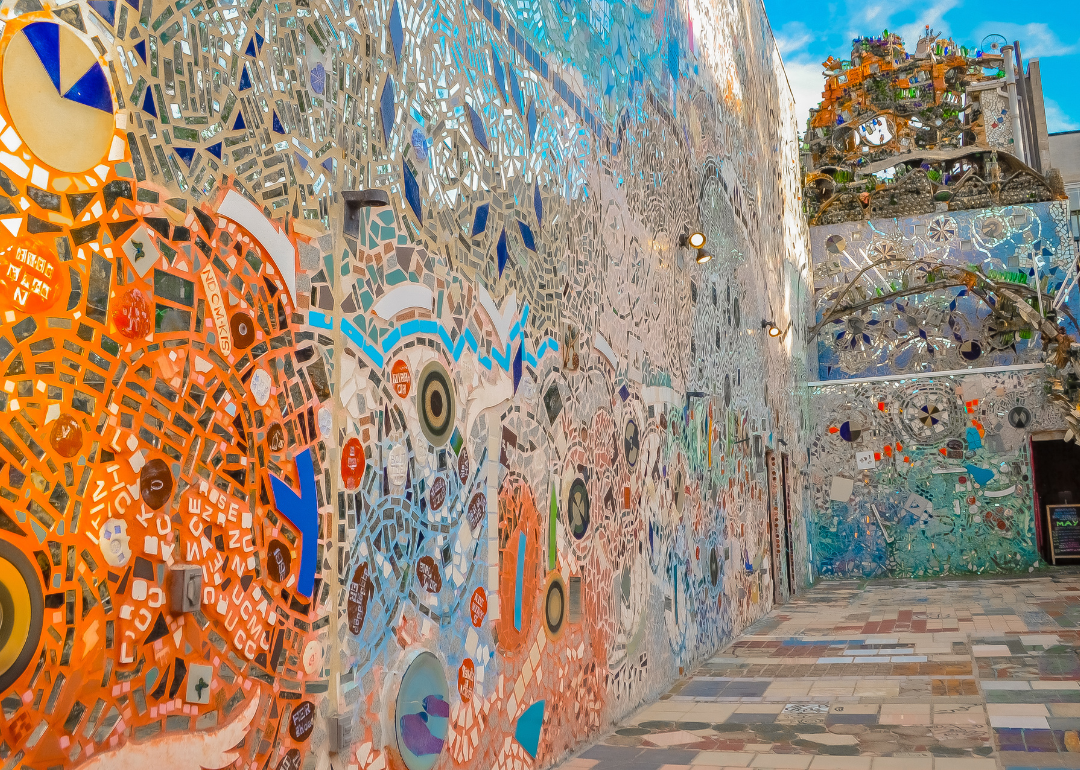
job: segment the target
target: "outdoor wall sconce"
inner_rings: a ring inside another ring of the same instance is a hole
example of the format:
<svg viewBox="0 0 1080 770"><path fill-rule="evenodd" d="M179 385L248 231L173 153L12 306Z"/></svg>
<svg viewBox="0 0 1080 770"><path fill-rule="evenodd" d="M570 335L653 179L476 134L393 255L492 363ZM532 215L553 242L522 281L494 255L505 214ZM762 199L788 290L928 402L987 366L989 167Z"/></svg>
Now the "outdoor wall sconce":
<svg viewBox="0 0 1080 770"><path fill-rule="evenodd" d="M685 233L680 237L680 246L683 248L690 248L702 250L706 243L706 236L700 231Z"/></svg>
<svg viewBox="0 0 1080 770"><path fill-rule="evenodd" d="M703 248L699 248L696 256L696 260L699 264L703 264L707 262L713 258L713 254L707 251Z"/></svg>
<svg viewBox="0 0 1080 770"><path fill-rule="evenodd" d="M779 327L775 325L772 321L762 320L761 324L761 328L766 331L769 337L774 338L781 336L782 333Z"/></svg>
<svg viewBox="0 0 1080 770"><path fill-rule="evenodd" d="M360 210L365 208L389 206L389 197L386 191L376 188L361 190L346 190L341 193L345 203L345 217L342 234L350 236L355 239L359 237L360 221Z"/></svg>

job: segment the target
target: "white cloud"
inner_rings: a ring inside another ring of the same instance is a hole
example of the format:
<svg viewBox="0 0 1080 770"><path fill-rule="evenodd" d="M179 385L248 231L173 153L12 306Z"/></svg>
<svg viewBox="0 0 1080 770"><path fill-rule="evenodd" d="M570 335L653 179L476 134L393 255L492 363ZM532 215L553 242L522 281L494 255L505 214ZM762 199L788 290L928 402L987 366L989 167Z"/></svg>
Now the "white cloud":
<svg viewBox="0 0 1080 770"><path fill-rule="evenodd" d="M1080 129L1080 122L1076 121L1063 111L1061 107L1053 100L1044 97L1044 102L1047 125L1047 129L1050 133Z"/></svg>
<svg viewBox="0 0 1080 770"><path fill-rule="evenodd" d="M1005 36L1009 42L1019 41L1023 58L1063 56L1080 52L1080 41L1070 44L1063 43L1046 23L1017 24L1006 22L988 22L980 25L975 32L977 38L974 42L978 44L987 34L997 34Z"/></svg>
<svg viewBox="0 0 1080 770"><path fill-rule="evenodd" d="M918 40L923 34L927 25L942 37L949 37L950 33L949 23L943 17L951 10L962 5L961 0L941 0L926 7L915 10L916 14L915 20L909 24L902 25L896 30L904 40L906 50L914 51Z"/></svg>
<svg viewBox="0 0 1080 770"><path fill-rule="evenodd" d="M803 22L793 21L787 23L774 34L777 47L783 57L791 56L803 50L807 45L815 40L815 35Z"/></svg>
<svg viewBox="0 0 1080 770"><path fill-rule="evenodd" d="M821 101L825 80L820 62L815 61L808 55L804 54L792 58L783 64L790 84L795 102L795 111L797 124L800 135L805 131L806 123L810 108L816 108Z"/></svg>
<svg viewBox="0 0 1080 770"><path fill-rule="evenodd" d="M964 0L894 0L862 2L858 0L847 0L845 23L848 29L847 34L849 39L870 35L880 35L884 29L900 34L909 50L914 50L917 41L927 24L942 36L949 37L951 27L945 17L950 11L961 6ZM913 19L908 23L893 22L899 16ZM847 58L846 50L843 57L833 52L839 58Z"/></svg>

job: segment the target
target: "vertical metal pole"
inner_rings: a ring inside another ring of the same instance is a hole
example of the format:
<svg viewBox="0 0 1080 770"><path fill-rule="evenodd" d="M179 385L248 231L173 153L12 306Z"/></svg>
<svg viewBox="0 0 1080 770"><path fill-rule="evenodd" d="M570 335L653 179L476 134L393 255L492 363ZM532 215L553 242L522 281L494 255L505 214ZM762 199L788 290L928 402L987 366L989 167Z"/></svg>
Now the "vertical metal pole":
<svg viewBox="0 0 1080 770"><path fill-rule="evenodd" d="M1015 65L1012 45L1006 45L1001 48L1006 74L1006 81L1009 104L1009 110L1013 131L1013 154L1022 161L1027 163L1017 93Z"/></svg>

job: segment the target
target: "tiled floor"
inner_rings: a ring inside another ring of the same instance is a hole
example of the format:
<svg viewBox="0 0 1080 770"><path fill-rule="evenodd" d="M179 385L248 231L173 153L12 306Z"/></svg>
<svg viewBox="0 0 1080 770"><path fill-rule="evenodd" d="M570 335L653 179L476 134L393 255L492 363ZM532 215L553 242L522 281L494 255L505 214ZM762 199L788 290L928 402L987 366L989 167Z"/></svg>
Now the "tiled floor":
<svg viewBox="0 0 1080 770"><path fill-rule="evenodd" d="M719 768L789 768L795 770L982 770L1080 767L1080 572L1070 569L1017 578L921 582L917 581L824 582L754 625L744 636L679 682L657 702L638 711L598 743L564 763L559 770L712 770Z"/></svg>

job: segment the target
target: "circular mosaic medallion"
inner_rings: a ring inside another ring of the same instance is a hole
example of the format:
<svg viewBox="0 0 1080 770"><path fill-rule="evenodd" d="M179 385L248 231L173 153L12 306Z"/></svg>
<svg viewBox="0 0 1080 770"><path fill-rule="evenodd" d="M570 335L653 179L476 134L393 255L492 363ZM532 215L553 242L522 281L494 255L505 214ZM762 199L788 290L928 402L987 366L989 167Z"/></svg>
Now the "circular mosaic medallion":
<svg viewBox="0 0 1080 770"><path fill-rule="evenodd" d="M411 663L402 678L396 700L395 719L395 730L398 750L405 765L410 770L430 770L436 763L443 750L448 730L448 721L450 714L448 683L440 661L431 652L421 652Z"/></svg>
<svg viewBox="0 0 1080 770"><path fill-rule="evenodd" d="M553 636L558 634L562 627L565 616L565 590L561 579L556 574L550 580L547 587L544 606L545 616L545 625L549 634Z"/></svg>
<svg viewBox="0 0 1080 770"><path fill-rule="evenodd" d="M353 491L358 487L363 477L366 466L366 456L360 440L356 437L351 437L344 444L341 459L341 477L347 491Z"/></svg>
<svg viewBox="0 0 1080 770"><path fill-rule="evenodd" d="M23 553L10 543L0 540L0 692L8 690L22 674L33 659L39 642L42 627L44 606L41 586L35 569Z"/></svg>
<svg viewBox="0 0 1080 770"><path fill-rule="evenodd" d="M1007 229L1002 219L998 217L987 217L978 224L979 233L986 239L993 241L1003 238L1005 236Z"/></svg>
<svg viewBox="0 0 1080 770"><path fill-rule="evenodd" d="M230 329L234 345L241 350L248 348L254 343L255 335L255 325L250 315L243 312L238 312L233 314L230 320Z"/></svg>
<svg viewBox="0 0 1080 770"><path fill-rule="evenodd" d="M841 235L835 234L830 236L826 241L826 247L829 253L835 254L839 254L845 251L847 246L845 238Z"/></svg>
<svg viewBox="0 0 1080 770"><path fill-rule="evenodd" d="M407 363L403 360L398 359L393 365L391 372L391 384L396 394L401 398L406 398L411 390L412 378Z"/></svg>
<svg viewBox="0 0 1080 770"><path fill-rule="evenodd" d="M640 437L638 427L633 419L627 422L624 432L624 451L630 467L635 467L638 461L640 452Z"/></svg>
<svg viewBox="0 0 1080 770"><path fill-rule="evenodd" d="M408 451L403 443L397 443L391 449L389 453L387 465L387 476L389 481L392 486L397 487L403 486L408 477Z"/></svg>
<svg viewBox="0 0 1080 770"><path fill-rule="evenodd" d="M861 429L853 426L851 421L846 421L839 427L839 433L842 439L848 442L856 442L861 436Z"/></svg>
<svg viewBox="0 0 1080 770"><path fill-rule="evenodd" d="M255 370L251 378L249 387L252 395L259 406L264 406L267 402L271 394L272 383L270 376L265 370L260 368Z"/></svg>
<svg viewBox="0 0 1080 770"><path fill-rule="evenodd" d="M956 396L945 387L932 384L921 384L912 390L911 395L904 399L899 417L901 424L912 437L920 442L931 443L944 439L951 431L952 414L950 410Z"/></svg>
<svg viewBox="0 0 1080 770"><path fill-rule="evenodd" d="M114 136L113 102L107 76L96 55L69 25L38 20L26 25L12 36L4 53L2 70L4 98L15 129L37 159L56 170L71 173L84 172L101 162Z"/></svg>
<svg viewBox="0 0 1080 770"><path fill-rule="evenodd" d="M357 567L353 574L348 590L347 611L349 630L354 636L360 634L366 617L368 604L374 592L374 585L368 573L369 569L367 562L362 562Z"/></svg>
<svg viewBox="0 0 1080 770"><path fill-rule="evenodd" d="M81 451L83 443L83 431L77 420L70 416L62 414L56 421L50 434L50 442L55 450L64 458L72 458Z"/></svg>
<svg viewBox="0 0 1080 770"><path fill-rule="evenodd" d="M446 499L448 487L445 479L441 476L437 476L432 482L428 494L428 502L431 510L436 511L441 509Z"/></svg>
<svg viewBox="0 0 1080 770"><path fill-rule="evenodd" d="M570 529L575 539L580 540L584 537L588 530L590 522L590 504L588 492L584 481L579 478L573 481L570 489L567 510Z"/></svg>
<svg viewBox="0 0 1080 770"><path fill-rule="evenodd" d="M289 576L291 568L291 555L287 546L282 542L276 539L270 541L267 547L266 558L266 567L269 577L275 582L282 582Z"/></svg>
<svg viewBox="0 0 1080 770"><path fill-rule="evenodd" d="M417 393L419 418L422 430L432 445L437 447L446 444L453 430L456 406L453 388L449 375L438 361L431 361L425 366L420 375Z"/></svg>
<svg viewBox="0 0 1080 770"><path fill-rule="evenodd" d="M294 741L301 742L306 741L311 735L314 729L315 709L314 704L310 701L303 701L295 707L290 716L289 723L289 735Z"/></svg>
<svg viewBox="0 0 1080 770"><path fill-rule="evenodd" d="M285 447L286 443L284 431L281 425L275 422L268 428L266 441L269 451L273 453L281 452Z"/></svg>
<svg viewBox="0 0 1080 770"><path fill-rule="evenodd" d="M302 756L298 749L292 748L282 758L277 767L277 770L300 770L302 763Z"/></svg>
<svg viewBox="0 0 1080 770"><path fill-rule="evenodd" d="M959 348L960 355L967 361L975 361L982 355L982 347L979 342L972 340L968 340L961 344Z"/></svg>
<svg viewBox="0 0 1080 770"><path fill-rule="evenodd" d="M683 469L679 466L676 470L672 478L672 498L676 511L681 512L685 498L685 477Z"/></svg>
<svg viewBox="0 0 1080 770"><path fill-rule="evenodd" d="M140 473L140 495L146 505L154 510L160 510L168 501L174 486L172 474L167 463L159 458L153 458L143 466Z"/></svg>
<svg viewBox="0 0 1080 770"><path fill-rule="evenodd" d="M957 231L957 226L954 220L948 217L940 217L933 220L928 227L927 236L931 242L940 244L945 243L956 237Z"/></svg>
<svg viewBox="0 0 1080 770"><path fill-rule="evenodd" d="M130 560L132 553L130 543L130 538L127 533L127 522L119 519L110 518L100 527L98 544L105 562L111 567L120 567L126 565Z"/></svg>
<svg viewBox="0 0 1080 770"><path fill-rule="evenodd" d="M1016 406L1009 412L1008 419L1010 424L1013 428L1022 429L1029 427L1032 419L1030 411L1026 407L1020 406Z"/></svg>

